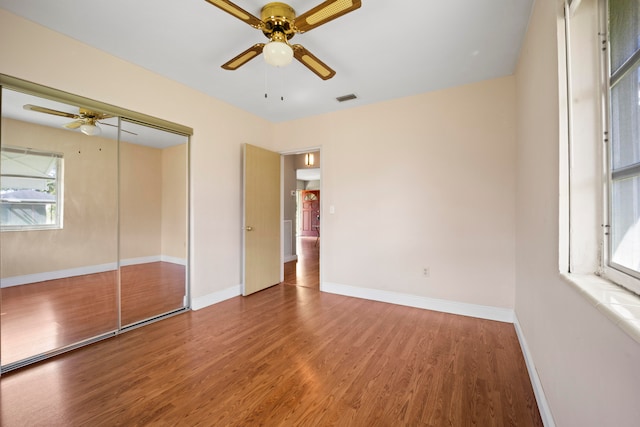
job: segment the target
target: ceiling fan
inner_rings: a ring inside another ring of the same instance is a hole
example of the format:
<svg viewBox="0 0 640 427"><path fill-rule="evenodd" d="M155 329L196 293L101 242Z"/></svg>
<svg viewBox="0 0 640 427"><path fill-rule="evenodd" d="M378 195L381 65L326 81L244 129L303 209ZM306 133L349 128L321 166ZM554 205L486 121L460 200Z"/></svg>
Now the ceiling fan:
<svg viewBox="0 0 640 427"><path fill-rule="evenodd" d="M299 16L296 16L294 9L285 3L275 2L266 4L261 11L261 20L228 0L206 0L206 1L245 22L251 26L262 31L265 36L269 39L269 43L258 43L238 55L229 61L222 65L222 69L235 70L257 56L262 52L268 65L283 66L289 64L294 57L319 77L324 80L331 79L336 72L298 43L292 46L287 42L297 33L306 32L361 7L361 0L327 0Z"/></svg>
<svg viewBox="0 0 640 427"><path fill-rule="evenodd" d="M99 135L101 131L97 124L105 125L114 127L118 126L98 121L114 117L114 116L107 114L93 111L83 108L79 108L79 113L75 114L47 108L30 104L27 104L22 107L27 110L70 118L76 120L63 125L65 128L72 129L80 128L81 132L87 135L92 136ZM124 132L136 135L135 133L122 129L120 129Z"/></svg>

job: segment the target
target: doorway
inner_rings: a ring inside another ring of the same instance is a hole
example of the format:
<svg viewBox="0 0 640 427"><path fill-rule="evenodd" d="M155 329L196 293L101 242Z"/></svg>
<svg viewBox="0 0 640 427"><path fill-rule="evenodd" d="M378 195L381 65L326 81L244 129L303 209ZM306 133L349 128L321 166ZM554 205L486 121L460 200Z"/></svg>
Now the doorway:
<svg viewBox="0 0 640 427"><path fill-rule="evenodd" d="M286 252L288 240L291 248L295 248L292 255L285 254L284 273L284 284L319 289L320 277L320 230L321 194L320 151L314 150L283 155L283 188L284 192L283 217L286 224L289 220L292 224L290 235L284 235Z"/></svg>

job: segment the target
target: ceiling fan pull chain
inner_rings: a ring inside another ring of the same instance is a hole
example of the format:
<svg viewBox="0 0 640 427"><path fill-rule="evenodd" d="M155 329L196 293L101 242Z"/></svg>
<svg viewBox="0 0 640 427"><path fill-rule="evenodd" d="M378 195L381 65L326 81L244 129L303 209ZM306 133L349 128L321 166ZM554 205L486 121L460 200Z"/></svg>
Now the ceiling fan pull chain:
<svg viewBox="0 0 640 427"><path fill-rule="evenodd" d="M268 71L265 63L264 68L264 87L265 94L264 96L266 100L268 97Z"/></svg>
<svg viewBox="0 0 640 427"><path fill-rule="evenodd" d="M284 101L284 76L285 70L280 69L280 87L281 97L281 101Z"/></svg>

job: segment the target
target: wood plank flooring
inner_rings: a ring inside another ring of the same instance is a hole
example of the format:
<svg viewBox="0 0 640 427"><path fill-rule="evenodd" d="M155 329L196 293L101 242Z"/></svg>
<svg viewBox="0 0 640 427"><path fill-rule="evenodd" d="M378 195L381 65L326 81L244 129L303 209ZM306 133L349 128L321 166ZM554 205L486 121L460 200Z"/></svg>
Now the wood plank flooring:
<svg viewBox="0 0 640 427"><path fill-rule="evenodd" d="M322 293L316 289L282 284L246 297L237 297L204 309L175 316L0 377L0 425L5 426L112 426L116 425L191 426L333 426L542 426L514 327L508 324Z"/></svg>
<svg viewBox="0 0 640 427"><path fill-rule="evenodd" d="M284 284L291 285L302 286L315 289L319 289L319 245L316 237L308 237L304 236L297 239L296 251L298 256L298 260L285 263L284 268Z"/></svg>
<svg viewBox="0 0 640 427"><path fill-rule="evenodd" d="M116 287L117 271L106 272L40 282L4 288L0 291L2 299L0 325L1 341L0 354L3 365L11 363L87 339L118 328Z"/></svg>
<svg viewBox="0 0 640 427"><path fill-rule="evenodd" d="M124 326L184 307L185 303L184 298L186 294L185 282L186 276L186 270L184 265L166 262L155 262L121 267L121 301L122 325Z"/></svg>
<svg viewBox="0 0 640 427"><path fill-rule="evenodd" d="M4 288L0 290L1 301L0 324L0 357L4 365L85 340L118 328L117 307L117 271L99 273L72 277ZM122 326L182 307L185 293L185 266L162 261L121 267Z"/></svg>

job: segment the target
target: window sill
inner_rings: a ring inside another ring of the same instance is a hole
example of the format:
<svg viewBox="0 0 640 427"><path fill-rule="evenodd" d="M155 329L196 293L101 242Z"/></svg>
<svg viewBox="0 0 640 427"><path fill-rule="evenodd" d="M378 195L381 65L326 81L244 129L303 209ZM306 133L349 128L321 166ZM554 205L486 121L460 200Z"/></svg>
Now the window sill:
<svg viewBox="0 0 640 427"><path fill-rule="evenodd" d="M601 277L593 275L584 275L561 273L562 279L574 287L582 294L601 312L637 342L640 343L640 296L624 289Z"/></svg>

